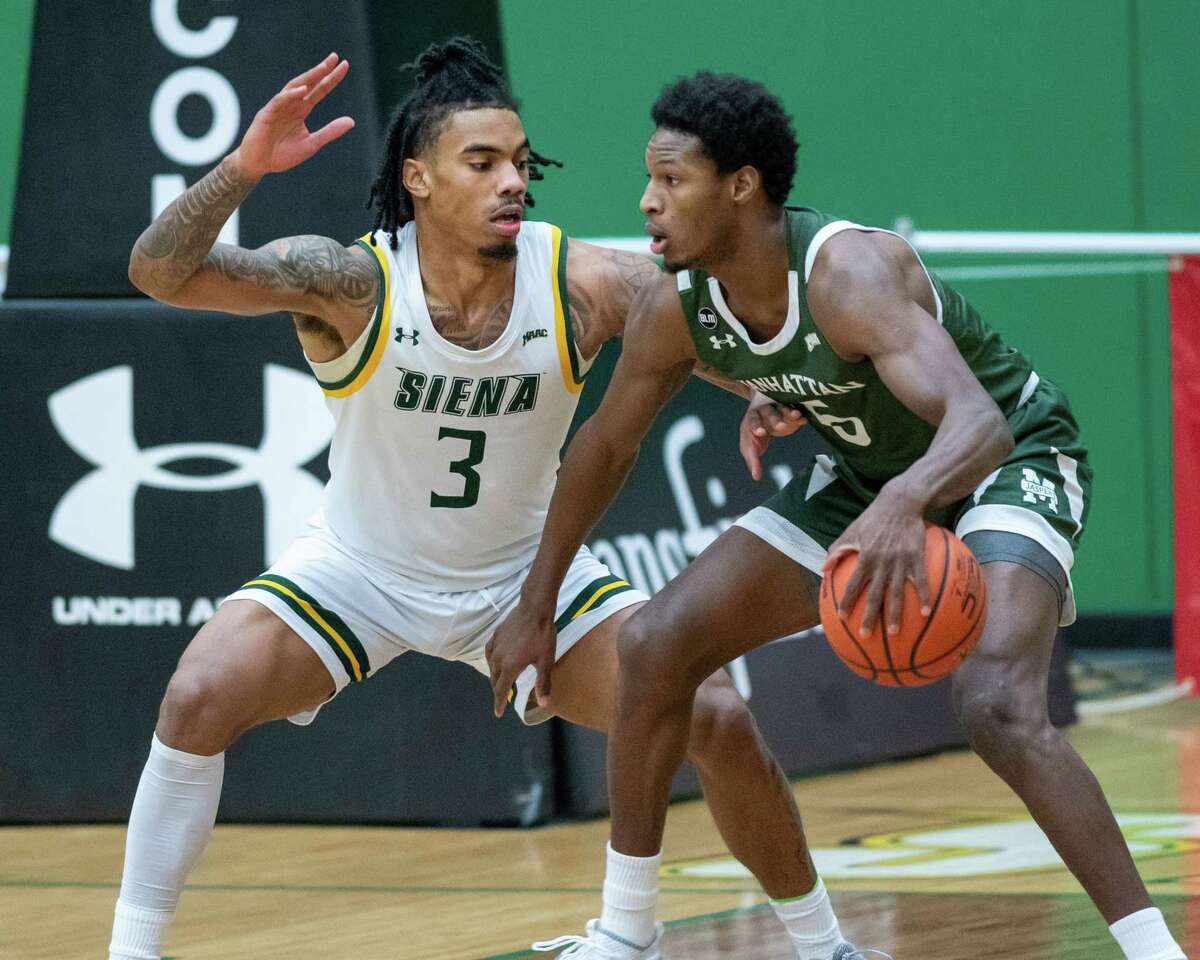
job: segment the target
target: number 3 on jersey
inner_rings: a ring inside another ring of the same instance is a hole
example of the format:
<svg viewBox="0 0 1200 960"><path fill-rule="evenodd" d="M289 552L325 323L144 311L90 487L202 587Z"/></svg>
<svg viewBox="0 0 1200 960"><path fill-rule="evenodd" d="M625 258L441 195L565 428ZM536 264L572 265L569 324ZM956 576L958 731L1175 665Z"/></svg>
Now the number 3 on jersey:
<svg viewBox="0 0 1200 960"><path fill-rule="evenodd" d="M485 432L477 430L466 430L444 427L439 430L438 441L449 438L468 441L469 447L466 457L449 462L449 472L463 476L465 482L461 495L448 496L431 491L430 507L465 508L475 505L478 501L481 478L475 468L483 461L486 439Z"/></svg>

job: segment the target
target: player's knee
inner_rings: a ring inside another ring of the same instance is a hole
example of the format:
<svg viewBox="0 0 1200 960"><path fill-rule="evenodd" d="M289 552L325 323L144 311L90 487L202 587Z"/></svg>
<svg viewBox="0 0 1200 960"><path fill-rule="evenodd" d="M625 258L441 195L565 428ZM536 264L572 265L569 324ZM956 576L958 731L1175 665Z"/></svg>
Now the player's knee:
<svg viewBox="0 0 1200 960"><path fill-rule="evenodd" d="M677 688L695 689L699 681L689 681L686 650L676 643L669 624L648 606L638 611L623 624L618 635L618 651L623 675L652 685L659 691Z"/></svg>
<svg viewBox="0 0 1200 960"><path fill-rule="evenodd" d="M181 664L171 679L161 703L156 733L164 744L185 752L209 755L222 751L238 736L240 725L236 719L236 712L219 678L211 672Z"/></svg>
<svg viewBox="0 0 1200 960"><path fill-rule="evenodd" d="M760 737L754 720L746 703L731 685L706 683L698 689L694 703L692 727L687 759L703 771L710 771L719 766L754 758L760 750Z"/></svg>
<svg viewBox="0 0 1200 960"><path fill-rule="evenodd" d="M1019 762L1031 753L1044 750L1059 736L1050 723L1044 703L1046 695L1041 691L1042 707L1037 706L1039 697L1010 683L994 682L974 684L958 692L955 705L959 720L973 749L991 763Z"/></svg>

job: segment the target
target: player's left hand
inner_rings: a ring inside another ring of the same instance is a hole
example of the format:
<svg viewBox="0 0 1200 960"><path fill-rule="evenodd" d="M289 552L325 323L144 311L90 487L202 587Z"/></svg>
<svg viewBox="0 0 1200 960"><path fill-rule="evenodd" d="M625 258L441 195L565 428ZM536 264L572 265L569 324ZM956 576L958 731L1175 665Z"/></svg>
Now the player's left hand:
<svg viewBox="0 0 1200 960"><path fill-rule="evenodd" d="M830 548L822 571L828 576L839 556L855 550L859 555L857 565L847 584L839 606L839 614L847 617L865 588L864 606L860 623L862 636L866 637L872 632L882 613L886 613L886 629L889 634L899 632L905 582L912 581L917 591L923 615L929 616L930 598L924 563L925 529L922 513L922 506L895 489L887 486Z"/></svg>
<svg viewBox="0 0 1200 960"><path fill-rule="evenodd" d="M789 436L808 422L801 410L776 401L756 391L747 408L739 427L739 448L753 480L758 481L762 476L761 460L772 438Z"/></svg>
<svg viewBox="0 0 1200 960"><path fill-rule="evenodd" d="M537 675L534 694L539 703L550 694L551 674L555 661L557 638L553 620L553 610L538 612L523 597L515 609L500 624L485 648L494 698L494 713L497 718L502 717L517 677L531 664L536 665Z"/></svg>

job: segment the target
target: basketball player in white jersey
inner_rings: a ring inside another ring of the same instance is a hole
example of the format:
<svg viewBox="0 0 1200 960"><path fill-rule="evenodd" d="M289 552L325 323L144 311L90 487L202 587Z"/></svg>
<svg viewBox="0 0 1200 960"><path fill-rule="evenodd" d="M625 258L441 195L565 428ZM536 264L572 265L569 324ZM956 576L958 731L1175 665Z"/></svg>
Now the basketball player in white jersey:
<svg viewBox="0 0 1200 960"><path fill-rule="evenodd" d="M168 686L132 811L110 952L111 960L157 960L186 877L211 836L222 780L224 750L247 729L282 717L306 724L341 688L364 679L407 650L468 662L486 674L485 648L501 618L513 609L538 544L563 443L589 363L605 340L620 333L633 295L657 270L650 261L568 240L550 224L523 222L530 180L541 176L504 78L477 42L461 38L428 49L416 62L416 87L397 112L372 197L378 212L374 231L351 247L316 235L285 238L253 251L214 242L222 226L264 175L295 167L354 126L343 116L310 133L305 119L346 74L349 65L334 54L287 84L255 117L237 150L165 210L140 237L131 255L130 277L140 289L166 304L252 315L291 311L301 345L335 420L325 510L267 571L233 593L187 647ZM788 783L764 746L744 702L720 672L700 688L689 751L724 839L774 899L802 896L817 883ZM559 592L557 649L517 679L513 706L527 723L554 715L601 730L608 729L615 691L617 630L644 598L583 548ZM793 937L836 923L825 908L788 922ZM606 897L624 904L620 874L609 875ZM625 906L643 909L640 892Z"/></svg>

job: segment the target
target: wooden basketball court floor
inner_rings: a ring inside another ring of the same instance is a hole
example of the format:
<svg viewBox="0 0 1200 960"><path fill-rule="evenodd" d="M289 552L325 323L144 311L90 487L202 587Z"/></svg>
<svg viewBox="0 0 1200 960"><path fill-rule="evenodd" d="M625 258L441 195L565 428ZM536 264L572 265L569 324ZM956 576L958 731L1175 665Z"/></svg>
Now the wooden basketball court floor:
<svg viewBox="0 0 1200 960"><path fill-rule="evenodd" d="M586 919L597 914L607 822L600 821L524 831L305 827L220 826L185 893L167 950L180 960L319 958L327 960L508 960L530 956L529 941L580 932ZM884 949L900 960L1052 960L1102 960L1121 957L1097 912L1026 820L1020 803L967 751L802 780L794 788L845 933L861 945ZM1070 734L1107 791L1153 896L1191 957L1200 959L1200 699L1085 719ZM0 956L8 960L104 958L122 861L123 828L106 825L0 829ZM783 960L793 955L761 892L731 864L701 802L675 805L669 817L659 915L669 924L664 960Z"/></svg>

